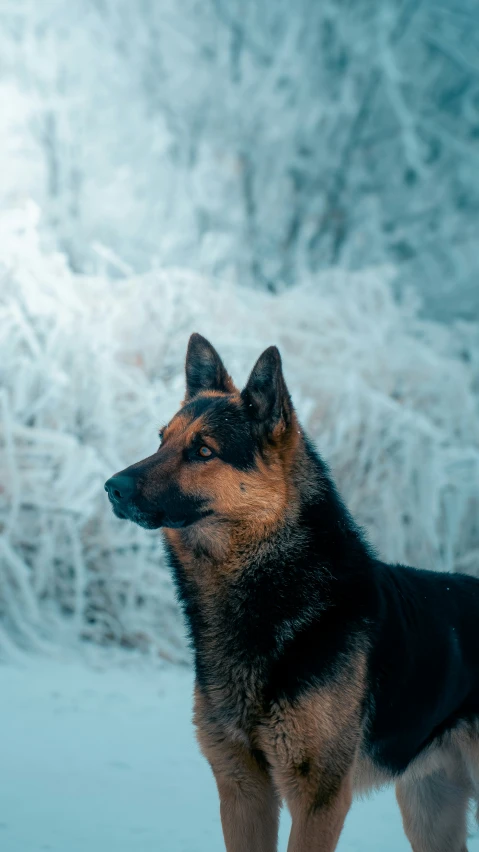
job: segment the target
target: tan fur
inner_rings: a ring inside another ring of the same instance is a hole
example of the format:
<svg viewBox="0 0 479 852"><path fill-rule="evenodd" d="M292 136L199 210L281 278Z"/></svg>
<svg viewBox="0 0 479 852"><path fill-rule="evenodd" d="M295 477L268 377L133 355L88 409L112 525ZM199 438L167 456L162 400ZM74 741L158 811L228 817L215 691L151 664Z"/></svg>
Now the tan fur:
<svg viewBox="0 0 479 852"><path fill-rule="evenodd" d="M477 722L468 723L464 722L435 741L414 760L400 778L401 783L410 785L418 782L438 772L447 771L449 766L456 762L458 755L468 775L470 784L479 797L479 726ZM360 794L365 793L372 789L377 789L400 779L376 766L370 758L360 752L354 774L354 790Z"/></svg>
<svg viewBox="0 0 479 852"><path fill-rule="evenodd" d="M292 818L292 828L288 845L288 852L333 852L336 848L346 817L352 802L352 787L350 773L342 779L339 789L335 797L320 809L312 810L306 807L303 799L295 800L290 807Z"/></svg>
<svg viewBox="0 0 479 852"><path fill-rule="evenodd" d="M238 668L219 672L209 693L195 692L195 720L201 749L212 766L220 793L222 823L228 852L268 852L275 849L278 801L285 799L295 820L289 848L295 852L334 848L352 796L353 774L362 737L364 691L366 662L364 650L359 649L346 658L337 679L290 704L284 701L266 711L262 705L260 672ZM298 424L294 415L293 427L285 431L279 423L266 458L258 457L255 470L239 471L214 459L206 465L178 471L178 485L184 493L205 496L214 514L190 528L164 530L168 541L197 590L205 617L204 654L212 672L216 671L216 636L220 628L221 602L232 576L243 569L245 556L268 546L268 532L284 525L287 518L293 520L299 504L298 488L306 492L309 486ZM164 447L176 452L202 430L201 417L190 423L181 414L165 430Z"/></svg>
<svg viewBox="0 0 479 852"><path fill-rule="evenodd" d="M250 696L250 714L238 711L238 722L222 721L222 708L239 706L237 696L219 689L210 697L197 696L196 722L202 749L213 767L222 803L221 812L228 852L239 852L240 846L235 844L236 826L252 823L265 821L268 837L262 836L263 846L252 845L250 849L275 849L271 831L275 823L276 801L285 799L292 814L293 825L288 852L332 852L335 848L354 793L396 781L398 799L403 816L405 831L415 852L466 852L466 813L470 797L477 794L479 744L476 725L463 725L434 744L398 779L378 769L360 750L367 720L364 713L366 654L359 650L347 660L339 677L325 687L315 690L293 703L281 702L264 714L253 686L238 685L241 692ZM242 773L248 773L248 790L258 784L262 794L256 793L258 807L248 808L248 797L239 796L237 783L244 787L247 778ZM257 826L251 830L256 838L261 827Z"/></svg>
<svg viewBox="0 0 479 852"><path fill-rule="evenodd" d="M473 793L472 784L460 751L452 749L442 749L441 766L420 777L415 778L413 773L406 772L396 785L397 798L401 810L405 832L412 846L414 852L465 852L467 833L467 811L470 798Z"/></svg>
<svg viewBox="0 0 479 852"><path fill-rule="evenodd" d="M311 806L319 805L334 796L343 779L352 769L361 742L365 668L365 657L362 651L356 653L347 660L339 678L330 682L327 686L315 689L292 704L285 701L276 705L261 725L257 733L257 741L272 767L276 785L288 802L298 796L309 798Z"/></svg>
<svg viewBox="0 0 479 852"><path fill-rule="evenodd" d="M221 818L226 847L229 852L275 852L278 827L280 802L267 767L248 746L226 734L222 725L215 722L210 703L196 688L194 717L200 748L212 767L219 793Z"/></svg>
<svg viewBox="0 0 479 852"><path fill-rule="evenodd" d="M255 469L241 472L215 458L208 465L185 469L179 474L178 485L187 494L198 494L207 498L218 522L227 521L236 526L245 525L245 536L262 539L268 531L284 523L287 508L291 509L295 502L292 490L290 471L298 442L296 432L291 436L278 437L278 445L273 448L265 461L258 454ZM182 437L185 446L191 439L192 434L201 431L201 418L197 418L185 431Z"/></svg>
<svg viewBox="0 0 479 852"><path fill-rule="evenodd" d="M198 550L202 551L221 571L231 574L242 568L246 552L268 538L269 533L284 524L287 516L291 521L298 507L298 495L290 473L293 464L301 468L299 428L295 418L294 427L284 434L278 429L276 443L265 460L258 456L254 470L240 471L213 458L207 465L179 467L176 476L178 484L183 493L205 498L213 514L190 529L165 531L168 541L187 570L203 570L204 564L198 565ZM203 435L201 417L189 422L180 412L168 426L164 436L164 447L177 456L199 431Z"/></svg>
<svg viewBox="0 0 479 852"><path fill-rule="evenodd" d="M231 625L234 611L241 615L250 600L243 596L240 573L260 569L271 555L294 554L307 544L303 527L295 523L302 501L317 497L324 484L310 474L306 446L283 381L283 409L276 408L276 424L258 451L253 469L239 470L212 455L207 464L182 464L185 452L199 436L212 448L220 449L208 431L207 419L182 409L164 429L161 453L137 464L137 487L154 506L165 479L173 481L183 495L201 499L210 513L183 528L164 528L164 536L180 564L177 573L199 615L198 644L201 654L201 690L196 687L194 719L200 748L211 765L218 786L222 824L227 852L276 852L279 806L284 799L294 819L287 852L334 852L354 792L363 792L395 781L406 833L415 852L466 852L466 809L471 796L479 797L479 724L463 724L436 740L397 778L376 765L368 749L368 651L366 640L336 658L334 671L326 673L324 683L306 686L293 700L277 699L275 703L265 697L274 678L275 654L307 624L308 604L294 618L273 620L271 641L272 655L253 652L247 662ZM216 363L218 386L227 387L229 403L242 405L239 394L221 363ZM200 347L211 369L215 359L209 343L193 335L188 350ZM216 398L224 396L222 391L201 391L202 396ZM231 588L235 589L237 610L231 608ZM196 389L198 377L193 369L191 387ZM323 581L324 568L317 576L318 587ZM284 665L292 665L286 653Z"/></svg>
<svg viewBox="0 0 479 852"><path fill-rule="evenodd" d="M411 843L414 852L466 852L467 812L470 801L479 798L479 727L477 722L469 723L464 722L455 729L443 735L410 764L406 771L398 778L378 769L369 758L361 756L355 768L354 787L356 792L363 793L372 788L396 782L396 792L403 819L405 832Z"/></svg>
<svg viewBox="0 0 479 852"><path fill-rule="evenodd" d="M242 710L237 695L228 694L228 688L215 688L207 694L195 690L195 722L201 749L211 764L218 786L224 835L228 852L244 849L262 851L276 848L272 830L276 823L277 803L285 799L294 819L289 849L298 852L334 849L352 797L353 770L362 735L365 674L365 653L359 649L349 657L337 679L321 689L315 689L292 704L284 701L265 711L252 683L239 685L239 691L247 698ZM237 837L257 838L261 835L263 845L240 846Z"/></svg>
<svg viewBox="0 0 479 852"><path fill-rule="evenodd" d="M297 430L293 429L283 436L278 429L277 442L266 462L258 456L256 468L250 471L239 471L213 458L207 465L189 466L178 465L177 480L178 486L184 493L207 498L218 520L228 520L235 524L242 523L248 525L248 533L254 532L254 525L258 525L258 537L264 535L264 529L284 522L284 515L291 487L289 474L298 442ZM180 458L182 449L188 446L199 432L213 448L217 448L200 416L191 421L181 410L163 431L163 457ZM163 460L159 475L164 476L165 464ZM222 396L211 391L202 396ZM151 485L155 487L153 474Z"/></svg>

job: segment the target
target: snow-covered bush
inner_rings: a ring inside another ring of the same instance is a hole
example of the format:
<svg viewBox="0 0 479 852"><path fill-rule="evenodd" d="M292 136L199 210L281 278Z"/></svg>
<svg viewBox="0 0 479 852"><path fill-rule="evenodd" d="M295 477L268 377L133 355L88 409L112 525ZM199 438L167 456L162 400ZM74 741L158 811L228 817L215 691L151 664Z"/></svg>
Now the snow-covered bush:
<svg viewBox="0 0 479 852"><path fill-rule="evenodd" d="M118 278L72 274L63 256L42 251L38 235L38 209L31 203L0 214L0 643L36 644L50 637L78 637L139 647L176 659L185 655L180 624L158 532L149 532L114 518L102 487L107 476L156 449L156 431L177 409L184 390L183 363L188 336L195 329L212 339L238 383L243 381L262 348L276 342L282 351L287 380L304 424L331 465L346 501L384 558L440 569L479 570L479 343L477 326L464 324L450 329L418 319L415 305L398 305L392 295L390 269L380 268L361 273L327 272L277 297L172 268L139 276L121 275L122 262L98 244L96 252L118 268Z"/></svg>
<svg viewBox="0 0 479 852"><path fill-rule="evenodd" d="M101 240L137 271L147 271L154 257L161 266L174 264L265 288L279 289L303 280L304 274L339 265L357 269L388 262L397 267L401 284L413 284L427 296L429 307L442 314L469 315L478 308L477 212L479 208L479 58L476 34L479 24L478 0L295 0L141 0L44 0L0 2L0 200L28 192L44 208L46 220L74 269L93 270L92 242Z"/></svg>

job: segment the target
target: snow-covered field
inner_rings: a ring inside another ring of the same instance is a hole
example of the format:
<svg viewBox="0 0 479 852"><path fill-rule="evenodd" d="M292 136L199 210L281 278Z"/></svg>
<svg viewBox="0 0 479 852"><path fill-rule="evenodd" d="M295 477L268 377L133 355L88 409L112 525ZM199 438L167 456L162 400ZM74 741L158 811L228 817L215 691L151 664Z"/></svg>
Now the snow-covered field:
<svg viewBox="0 0 479 852"><path fill-rule="evenodd" d="M0 849L5 852L201 852L223 852L216 788L208 765L197 748L191 721L192 675L188 669L169 667L157 670L135 658L130 667L94 665L78 659L26 659L24 664L0 666ZM353 804L339 846L340 852L406 852L408 848L392 789ZM282 812L279 850L286 849L290 817ZM479 840L472 840L469 852L479 852Z"/></svg>

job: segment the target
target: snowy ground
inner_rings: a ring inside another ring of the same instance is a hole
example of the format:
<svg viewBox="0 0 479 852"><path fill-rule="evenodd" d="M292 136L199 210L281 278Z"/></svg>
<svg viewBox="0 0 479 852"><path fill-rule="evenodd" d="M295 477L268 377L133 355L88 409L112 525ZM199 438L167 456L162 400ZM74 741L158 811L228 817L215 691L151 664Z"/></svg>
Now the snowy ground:
<svg viewBox="0 0 479 852"><path fill-rule="evenodd" d="M79 660L72 662L37 659L18 666L5 665L0 668L0 693L3 697L0 712L0 847L3 852L107 852L224 852L218 813L216 789L208 766L197 749L191 722L192 675L187 670L154 670L143 667L96 669ZM391 790L354 804L338 848L343 852L406 852L409 848L402 832L399 813ZM286 850L289 819L283 812L279 849ZM476 838L470 845L471 852L479 852L479 842Z"/></svg>

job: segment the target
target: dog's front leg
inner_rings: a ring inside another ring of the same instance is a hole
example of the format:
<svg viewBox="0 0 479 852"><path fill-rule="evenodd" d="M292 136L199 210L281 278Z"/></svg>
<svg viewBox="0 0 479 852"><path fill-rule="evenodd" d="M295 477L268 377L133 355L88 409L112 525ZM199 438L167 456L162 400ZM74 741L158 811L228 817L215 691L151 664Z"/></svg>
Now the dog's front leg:
<svg viewBox="0 0 479 852"><path fill-rule="evenodd" d="M346 776L339 784L337 789L334 793L323 796L321 792L321 785L313 798L309 787L302 790L300 784L296 795L289 797L288 805L292 816L292 827L288 847L288 852L333 852L336 848L344 822L352 801L352 785L350 776Z"/></svg>
<svg viewBox="0 0 479 852"><path fill-rule="evenodd" d="M353 777L361 735L360 705L355 707L351 699L347 705L343 693L327 687L296 697L295 701L278 702L260 731L259 744L270 766L273 782L281 798L286 801L292 817L292 828L287 852L333 852L336 848L344 821L352 801ZM348 694L354 696L351 688Z"/></svg>
<svg viewBox="0 0 479 852"><path fill-rule="evenodd" d="M244 768L237 767L234 779L217 772L212 764L218 786L222 827L227 852L276 852L277 846L279 803L270 781L264 777L248 770L245 775Z"/></svg>
<svg viewBox="0 0 479 852"><path fill-rule="evenodd" d="M226 734L222 726L214 720L203 696L197 690L195 701L195 720L200 748L212 767L219 793L222 828L227 852L276 852L280 804L263 757Z"/></svg>

